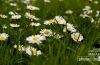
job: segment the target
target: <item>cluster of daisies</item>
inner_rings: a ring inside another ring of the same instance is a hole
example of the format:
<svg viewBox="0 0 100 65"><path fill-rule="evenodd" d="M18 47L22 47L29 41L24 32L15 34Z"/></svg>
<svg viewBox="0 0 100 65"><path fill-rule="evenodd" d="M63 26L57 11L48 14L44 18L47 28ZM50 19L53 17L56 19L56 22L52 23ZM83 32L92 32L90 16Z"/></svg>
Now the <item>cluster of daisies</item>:
<svg viewBox="0 0 100 65"><path fill-rule="evenodd" d="M53 25L55 24L61 26L59 25L63 25L64 26L62 31L67 34L67 30L68 31L71 33L70 37L71 37L73 41L77 42L81 42L84 38L82 34L76 30L75 26L71 23L66 21L64 17L59 15L54 17L54 18L48 20L44 20L43 24L41 24L38 22L33 22L35 19L35 21L39 21L42 20L31 13L29 12L31 11L35 11L33 10L38 11L41 9L39 7L28 4L31 2L31 0L19 0L23 3L26 4L26 9L29 10L29 11L24 14L24 16L25 18L31 20L29 21L33 21L30 23L30 26L39 27L41 25L50 26L48 25ZM39 32L39 34L33 35L31 35L25 38L27 39L25 39L28 43L32 44L36 44L38 45L43 44L41 43L47 39L47 38L52 36L53 37L59 40L61 38L65 36L59 34L54 31L53 30L44 28L45 29L41 29ZM18 49L20 51L27 52L25 53L31 56L32 55L38 56L42 54L43 54L41 50L37 50L39 49L33 47L29 45L26 47L23 45L14 45L14 48ZM92 8L89 6L85 6L82 10L83 12L79 15L83 18L88 18L86 17L90 18L90 19L93 24L95 20L94 19L91 15L93 12ZM18 20L22 18L23 16L21 15L17 12L10 11L9 13L8 11L8 15L2 14L0 14L0 18L6 19L10 17L11 20ZM6 33L0 33L0 41L5 41L10 37L8 36L11 36ZM8 25L14 28L20 27L22 25L20 25L16 23L17 24L13 23L11 23ZM6 1L11 3L8 5L15 7L19 6L18 5L17 3L12 3L13 0L8 0L10 1ZM67 14L73 14L73 11L72 10L68 10L64 12ZM97 9L95 17L98 17L100 16L100 11L98 10ZM49 0L44 0L44 2L48 3L52 2ZM98 1L94 1L90 0L90 1L96 3L94 4L98 4ZM5 29L8 27L5 25L4 25L1 27ZM100 22L100 18L98 18L97 21L99 24ZM20 8L17 8L17 10L20 10ZM36 1L37 0L32 0L32 1ZM62 1L64 0L60 0L58 1Z"/></svg>

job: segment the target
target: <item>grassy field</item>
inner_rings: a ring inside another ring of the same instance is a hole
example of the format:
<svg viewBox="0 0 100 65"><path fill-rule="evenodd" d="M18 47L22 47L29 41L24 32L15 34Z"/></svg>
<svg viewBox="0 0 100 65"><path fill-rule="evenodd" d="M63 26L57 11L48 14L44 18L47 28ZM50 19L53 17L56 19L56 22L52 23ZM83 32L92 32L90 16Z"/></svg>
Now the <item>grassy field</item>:
<svg viewBox="0 0 100 65"><path fill-rule="evenodd" d="M93 60L94 56L96 55L96 58L99 58L100 59L100 55L99 51L97 56L95 53L95 55L88 55L90 50L96 49L97 52L97 48L100 48L100 0L0 0L0 65L100 65L100 60L94 60L96 61ZM83 56L81 57L89 56L90 58L90 60L86 60L79 61L79 57ZM92 61L91 59L92 57Z"/></svg>

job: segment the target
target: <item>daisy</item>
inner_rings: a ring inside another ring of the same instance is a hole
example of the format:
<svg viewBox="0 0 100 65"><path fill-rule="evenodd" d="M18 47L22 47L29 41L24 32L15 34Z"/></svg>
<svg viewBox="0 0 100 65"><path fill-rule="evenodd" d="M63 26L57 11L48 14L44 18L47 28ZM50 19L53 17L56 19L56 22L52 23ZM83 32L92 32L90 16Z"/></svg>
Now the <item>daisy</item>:
<svg viewBox="0 0 100 65"><path fill-rule="evenodd" d="M0 17L3 18L8 18L8 16L3 14L0 14Z"/></svg>
<svg viewBox="0 0 100 65"><path fill-rule="evenodd" d="M33 35L26 38L26 39L29 43L33 43L34 45L34 43L38 44L43 43L40 41L46 40L45 36L39 35Z"/></svg>
<svg viewBox="0 0 100 65"><path fill-rule="evenodd" d="M13 15L12 14L11 19L20 19L21 17L21 15L17 14L15 15Z"/></svg>
<svg viewBox="0 0 100 65"><path fill-rule="evenodd" d="M100 2L98 1L94 1L94 4L98 4Z"/></svg>
<svg viewBox="0 0 100 65"><path fill-rule="evenodd" d="M67 24L67 30L71 32L76 32L76 30L72 24L68 23Z"/></svg>
<svg viewBox="0 0 100 65"><path fill-rule="evenodd" d="M82 34L81 34L77 32L76 33L72 33L71 36L72 39L77 42L77 41L81 42L83 39L83 38Z"/></svg>
<svg viewBox="0 0 100 65"><path fill-rule="evenodd" d="M26 11L25 16L26 18L31 19L32 22L33 19L37 21L38 20L40 19L38 18L37 18L33 15L27 12Z"/></svg>
<svg viewBox="0 0 100 65"><path fill-rule="evenodd" d="M84 15L89 14L90 14L94 11L93 10L92 11L90 6L85 6L85 8L83 8L83 13Z"/></svg>
<svg viewBox="0 0 100 65"><path fill-rule="evenodd" d="M32 55L31 48L30 46L29 46L25 48L25 52L29 55Z"/></svg>
<svg viewBox="0 0 100 65"><path fill-rule="evenodd" d="M11 27L16 28L21 26L17 24L10 24Z"/></svg>
<svg viewBox="0 0 100 65"><path fill-rule="evenodd" d="M35 48L28 46L25 51L27 54L31 56L31 55L38 56L42 54L43 53L39 50L38 50Z"/></svg>
<svg viewBox="0 0 100 65"><path fill-rule="evenodd" d="M55 39L59 39L65 36L59 34L55 32L54 33L54 37Z"/></svg>
<svg viewBox="0 0 100 65"><path fill-rule="evenodd" d="M30 5L27 5L27 9L32 10L40 10L38 7Z"/></svg>
<svg viewBox="0 0 100 65"><path fill-rule="evenodd" d="M7 14L11 15L15 15L15 13L11 11Z"/></svg>
<svg viewBox="0 0 100 65"><path fill-rule="evenodd" d="M52 34L53 34L51 29L43 29L39 32L43 35L46 36L52 36Z"/></svg>
<svg viewBox="0 0 100 65"><path fill-rule="evenodd" d="M36 49L37 48L32 48L32 55L34 55L38 56L42 54L42 52L41 51Z"/></svg>
<svg viewBox="0 0 100 65"><path fill-rule="evenodd" d="M57 22L53 19L48 20L44 21L45 26L46 25L49 25L54 23Z"/></svg>
<svg viewBox="0 0 100 65"><path fill-rule="evenodd" d="M61 16L55 16L55 18L54 19L58 22L56 23L66 25L66 23L65 19Z"/></svg>
<svg viewBox="0 0 100 65"><path fill-rule="evenodd" d="M29 4L30 2L30 0L21 0L21 2L25 4Z"/></svg>
<svg viewBox="0 0 100 65"><path fill-rule="evenodd" d="M9 35L5 33L0 33L0 41L3 41L8 39Z"/></svg>
<svg viewBox="0 0 100 65"><path fill-rule="evenodd" d="M98 10L97 9L95 17L96 16L97 18L100 14L100 11Z"/></svg>
<svg viewBox="0 0 100 65"><path fill-rule="evenodd" d="M49 0L44 0L44 2L48 3L52 2Z"/></svg>
<svg viewBox="0 0 100 65"><path fill-rule="evenodd" d="M14 48L15 48L19 50L20 51L25 51L25 47L22 45L16 45L15 43Z"/></svg>
<svg viewBox="0 0 100 65"><path fill-rule="evenodd" d="M10 3L10 6L12 6L16 7L18 5L15 3Z"/></svg>
<svg viewBox="0 0 100 65"><path fill-rule="evenodd" d="M35 23L33 22L29 25L37 27L41 25L40 23Z"/></svg>
<svg viewBox="0 0 100 65"><path fill-rule="evenodd" d="M2 26L3 29L7 29L7 26L5 25Z"/></svg>
<svg viewBox="0 0 100 65"><path fill-rule="evenodd" d="M72 14L74 12L72 10L68 10L64 13L68 14Z"/></svg>

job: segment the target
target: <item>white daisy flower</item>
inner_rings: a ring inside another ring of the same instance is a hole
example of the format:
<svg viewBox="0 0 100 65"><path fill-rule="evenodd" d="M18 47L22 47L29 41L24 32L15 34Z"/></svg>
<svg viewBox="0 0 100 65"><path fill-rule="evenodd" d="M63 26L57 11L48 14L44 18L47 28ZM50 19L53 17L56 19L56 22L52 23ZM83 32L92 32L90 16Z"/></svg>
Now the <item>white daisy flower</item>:
<svg viewBox="0 0 100 65"><path fill-rule="evenodd" d="M11 27L16 28L21 26L17 24L10 24Z"/></svg>
<svg viewBox="0 0 100 65"><path fill-rule="evenodd" d="M29 55L32 55L31 47L29 46L25 48L25 52Z"/></svg>
<svg viewBox="0 0 100 65"><path fill-rule="evenodd" d="M88 0L91 2L93 2L93 0Z"/></svg>
<svg viewBox="0 0 100 65"><path fill-rule="evenodd" d="M21 3L29 4L30 2L30 0L20 0L23 2Z"/></svg>
<svg viewBox="0 0 100 65"><path fill-rule="evenodd" d="M63 29L63 32L66 32L67 30L66 25Z"/></svg>
<svg viewBox="0 0 100 65"><path fill-rule="evenodd" d="M43 29L39 32L43 35L46 36L52 36L52 34L53 34L51 29Z"/></svg>
<svg viewBox="0 0 100 65"><path fill-rule="evenodd" d="M0 17L6 19L4 18L8 18L8 16L3 14L0 14Z"/></svg>
<svg viewBox="0 0 100 65"><path fill-rule="evenodd" d="M39 49L37 52L37 56L42 55L42 53Z"/></svg>
<svg viewBox="0 0 100 65"><path fill-rule="evenodd" d="M25 47L22 45L16 45L15 43L14 48L15 48L19 50L20 51L25 51Z"/></svg>
<svg viewBox="0 0 100 65"><path fill-rule="evenodd" d="M12 6L16 7L18 5L15 3L10 3L10 6Z"/></svg>
<svg viewBox="0 0 100 65"><path fill-rule="evenodd" d="M2 26L3 29L7 29L7 26L5 25Z"/></svg>
<svg viewBox="0 0 100 65"><path fill-rule="evenodd" d="M35 23L33 22L29 25L37 27L41 25L40 23Z"/></svg>
<svg viewBox="0 0 100 65"><path fill-rule="evenodd" d="M83 8L83 14L90 14L94 11L93 10L92 11L90 6L85 6L85 8Z"/></svg>
<svg viewBox="0 0 100 65"><path fill-rule="evenodd" d="M26 39L29 43L33 43L34 45L34 43L38 44L42 43L43 40L46 40L45 36L39 35L33 35L26 38Z"/></svg>
<svg viewBox="0 0 100 65"><path fill-rule="evenodd" d="M49 0L44 0L44 2L48 3L52 2Z"/></svg>
<svg viewBox="0 0 100 65"><path fill-rule="evenodd" d="M68 14L72 14L74 12L72 10L68 10L64 13Z"/></svg>
<svg viewBox="0 0 100 65"><path fill-rule="evenodd" d="M33 22L33 19L37 21L37 20L41 20L38 18L37 18L33 15L27 12L25 13L25 17L32 20Z"/></svg>
<svg viewBox="0 0 100 65"><path fill-rule="evenodd" d="M83 39L83 38L82 34L81 34L77 32L76 33L72 33L71 36L72 39L77 42L77 41L81 42Z"/></svg>
<svg viewBox="0 0 100 65"><path fill-rule="evenodd" d="M100 16L100 11L98 9L96 12L96 16L95 14L96 17Z"/></svg>
<svg viewBox="0 0 100 65"><path fill-rule="evenodd" d="M63 37L64 37L64 36L55 32L54 33L54 38L59 39Z"/></svg>
<svg viewBox="0 0 100 65"><path fill-rule="evenodd" d="M98 1L94 1L94 4L98 4L99 2Z"/></svg>
<svg viewBox="0 0 100 65"><path fill-rule="evenodd" d="M89 19L90 16L86 14L80 14L81 17L84 18L88 17Z"/></svg>
<svg viewBox="0 0 100 65"><path fill-rule="evenodd" d="M30 5L27 5L27 9L32 10L40 10L38 7Z"/></svg>
<svg viewBox="0 0 100 65"><path fill-rule="evenodd" d="M7 14L11 15L15 15L15 13L11 11Z"/></svg>
<svg viewBox="0 0 100 65"><path fill-rule="evenodd" d="M66 25L66 20L61 16L55 16L55 18L54 19L58 22L56 23L60 24Z"/></svg>
<svg viewBox="0 0 100 65"><path fill-rule="evenodd" d="M38 50L35 48L28 46L25 51L26 51L27 54L31 56L31 55L38 56L42 54L43 53L39 50Z"/></svg>
<svg viewBox="0 0 100 65"><path fill-rule="evenodd" d="M11 19L20 19L21 17L21 15L17 14L15 15L13 15L12 14Z"/></svg>
<svg viewBox="0 0 100 65"><path fill-rule="evenodd" d="M68 23L67 24L67 30L71 32L76 32L76 30L72 24Z"/></svg>
<svg viewBox="0 0 100 65"><path fill-rule="evenodd" d="M48 20L44 21L45 26L46 25L49 25L57 22L53 19Z"/></svg>
<svg viewBox="0 0 100 65"><path fill-rule="evenodd" d="M0 41L3 41L8 39L9 35L5 33L0 33Z"/></svg>

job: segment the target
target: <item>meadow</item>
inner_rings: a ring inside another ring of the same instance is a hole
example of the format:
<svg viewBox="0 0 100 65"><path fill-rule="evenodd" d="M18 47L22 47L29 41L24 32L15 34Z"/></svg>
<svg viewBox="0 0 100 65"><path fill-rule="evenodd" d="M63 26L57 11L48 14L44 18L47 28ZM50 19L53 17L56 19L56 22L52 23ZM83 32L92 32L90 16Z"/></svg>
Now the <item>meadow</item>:
<svg viewBox="0 0 100 65"><path fill-rule="evenodd" d="M100 49L99 51L100 45L100 0L0 0L0 65L100 65ZM93 53L92 55L88 54L91 52L95 52L93 56ZM85 57L87 58L83 59L81 58ZM97 54L96 52L97 50Z"/></svg>

